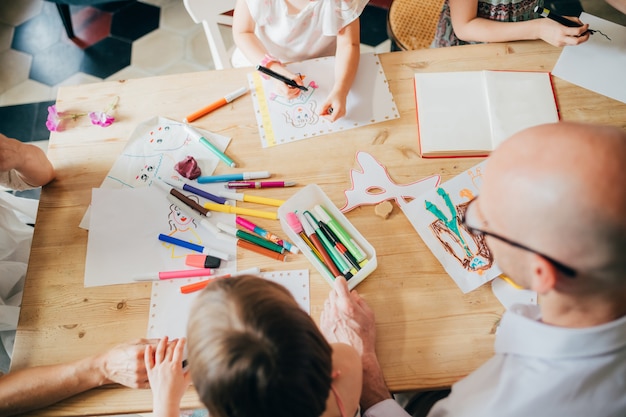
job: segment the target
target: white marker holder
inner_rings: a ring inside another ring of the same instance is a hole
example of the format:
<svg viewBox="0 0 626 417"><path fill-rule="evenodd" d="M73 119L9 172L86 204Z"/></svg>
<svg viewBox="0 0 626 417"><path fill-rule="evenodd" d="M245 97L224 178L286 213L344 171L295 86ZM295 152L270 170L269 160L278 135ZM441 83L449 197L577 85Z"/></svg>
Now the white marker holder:
<svg viewBox="0 0 626 417"><path fill-rule="evenodd" d="M374 248L350 222L345 216L326 195L318 185L314 184L310 184L300 190L279 207L278 212L279 221L283 230L288 236L290 241L297 245L306 258L311 262L326 281L332 286L333 280L322 266L316 256L305 243L300 236L295 233L286 221L287 213L292 212L296 212L300 215L305 211L309 211L315 215L314 207L319 204L324 207L327 211L343 228L353 239L365 253L368 261L354 276L347 281L350 290L354 288L376 269L377 265L376 252Z"/></svg>

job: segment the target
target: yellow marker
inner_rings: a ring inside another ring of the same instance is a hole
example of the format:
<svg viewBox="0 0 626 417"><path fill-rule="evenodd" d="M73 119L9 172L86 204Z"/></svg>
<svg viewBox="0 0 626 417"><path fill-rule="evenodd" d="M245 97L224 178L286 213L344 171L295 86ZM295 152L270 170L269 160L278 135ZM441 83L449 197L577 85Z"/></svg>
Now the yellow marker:
<svg viewBox="0 0 626 417"><path fill-rule="evenodd" d="M279 218L276 212L269 212L258 210L237 207L233 206L206 202L203 207L212 211L234 214L246 215L256 217L275 220Z"/></svg>
<svg viewBox="0 0 626 417"><path fill-rule="evenodd" d="M244 194L243 197L243 201L274 206L279 207L286 201L283 200L275 199L264 197L250 195Z"/></svg>
<svg viewBox="0 0 626 417"><path fill-rule="evenodd" d="M280 207L286 200L282 200L258 196L226 191L222 191L217 193L221 197L234 200L255 203L273 206Z"/></svg>
<svg viewBox="0 0 626 417"><path fill-rule="evenodd" d="M512 280L512 279L507 276L503 274L502 273L499 277L512 286L516 289L520 290L525 289L519 285Z"/></svg>

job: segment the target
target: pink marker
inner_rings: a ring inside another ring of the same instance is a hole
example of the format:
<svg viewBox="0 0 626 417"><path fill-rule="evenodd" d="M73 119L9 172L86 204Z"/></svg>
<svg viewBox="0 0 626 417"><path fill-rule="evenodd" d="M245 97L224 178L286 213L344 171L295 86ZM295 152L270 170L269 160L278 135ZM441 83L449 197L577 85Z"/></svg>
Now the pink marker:
<svg viewBox="0 0 626 417"><path fill-rule="evenodd" d="M231 181L227 183L227 187L232 189L245 188L278 188L295 186L297 184L292 181Z"/></svg>
<svg viewBox="0 0 626 417"><path fill-rule="evenodd" d="M298 253L299 249L294 245L284 240L270 232L262 228L248 220L238 216L236 218L236 223L244 228L253 232L267 240L272 242L283 247L293 253Z"/></svg>
<svg viewBox="0 0 626 417"><path fill-rule="evenodd" d="M203 269L182 270L166 271L139 276L133 277L133 281L152 281L165 280L179 278L199 277L215 275L216 269L202 268Z"/></svg>

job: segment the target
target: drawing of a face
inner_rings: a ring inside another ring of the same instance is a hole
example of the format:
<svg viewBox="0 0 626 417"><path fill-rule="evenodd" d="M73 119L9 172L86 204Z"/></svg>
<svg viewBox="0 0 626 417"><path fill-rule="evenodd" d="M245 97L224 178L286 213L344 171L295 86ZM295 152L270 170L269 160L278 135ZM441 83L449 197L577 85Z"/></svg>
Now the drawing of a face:
<svg viewBox="0 0 626 417"><path fill-rule="evenodd" d="M193 226L195 229L195 225L192 218L188 216L179 209L176 205L172 204L170 207L170 212L168 216L170 224L170 228L177 231L185 231L189 229Z"/></svg>
<svg viewBox="0 0 626 417"><path fill-rule="evenodd" d="M284 114L286 121L295 127L300 128L304 127L308 124L315 124L319 120L319 116L315 113L315 101L313 101L308 104L308 108L306 105L300 105L291 110L287 110Z"/></svg>
<svg viewBox="0 0 626 417"><path fill-rule="evenodd" d="M166 125L164 126L159 126L150 132L147 138L148 143L153 151L169 151L178 149L185 145L190 140L187 134L181 134L180 129L172 129L171 126Z"/></svg>
<svg viewBox="0 0 626 417"><path fill-rule="evenodd" d="M135 178L135 182L139 184L143 183L144 184L149 185L154 177L156 170L156 166L151 164L147 164L142 167L138 173Z"/></svg>

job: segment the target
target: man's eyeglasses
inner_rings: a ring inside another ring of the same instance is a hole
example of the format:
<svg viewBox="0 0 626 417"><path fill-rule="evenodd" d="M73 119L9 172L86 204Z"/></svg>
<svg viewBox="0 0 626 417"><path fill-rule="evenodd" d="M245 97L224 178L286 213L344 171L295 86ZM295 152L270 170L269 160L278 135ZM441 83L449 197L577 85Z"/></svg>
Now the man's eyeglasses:
<svg viewBox="0 0 626 417"><path fill-rule="evenodd" d="M477 198L476 196L467 206L464 214L461 218L461 224L469 231L476 236L488 236L497 239L510 245L530 252L540 256L551 263L561 272L565 275L572 278L576 276L576 270L544 254L526 246L494 233L469 225L468 220L470 212L470 207L473 207L473 211L482 218L479 212L478 208L475 204ZM480 223L487 224L486 220Z"/></svg>

